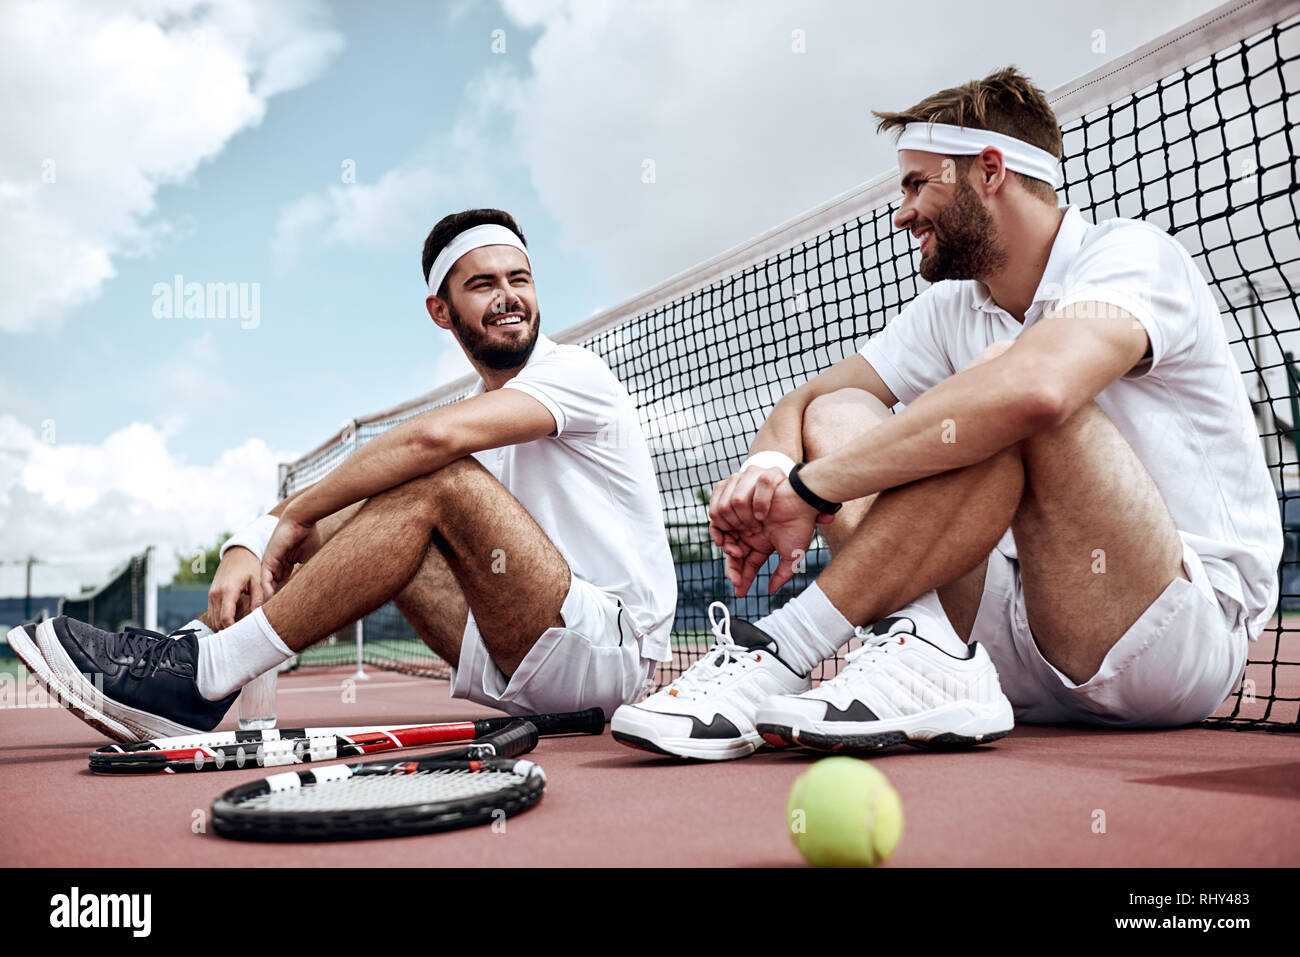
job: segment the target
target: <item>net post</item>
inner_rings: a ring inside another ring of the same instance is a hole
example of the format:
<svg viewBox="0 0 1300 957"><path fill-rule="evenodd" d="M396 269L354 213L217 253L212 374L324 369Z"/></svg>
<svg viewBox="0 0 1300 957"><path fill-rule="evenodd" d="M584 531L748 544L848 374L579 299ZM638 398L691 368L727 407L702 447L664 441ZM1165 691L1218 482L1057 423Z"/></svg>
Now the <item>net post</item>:
<svg viewBox="0 0 1300 957"><path fill-rule="evenodd" d="M354 680L369 680L369 676L364 672L363 661L364 617L356 621L353 626L356 646L357 668L353 676Z"/></svg>
<svg viewBox="0 0 1300 957"><path fill-rule="evenodd" d="M145 570L144 583L144 592L143 627L148 630L156 631L158 623L158 583L156 571L156 547L151 545L146 548L144 555Z"/></svg>

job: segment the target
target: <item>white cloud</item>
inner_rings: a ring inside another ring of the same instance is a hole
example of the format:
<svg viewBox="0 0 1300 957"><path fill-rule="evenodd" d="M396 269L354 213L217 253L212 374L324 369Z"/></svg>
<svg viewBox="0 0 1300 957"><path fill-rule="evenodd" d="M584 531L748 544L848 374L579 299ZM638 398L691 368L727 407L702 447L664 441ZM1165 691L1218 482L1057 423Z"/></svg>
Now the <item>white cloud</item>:
<svg viewBox="0 0 1300 957"><path fill-rule="evenodd" d="M282 208L276 222L271 241L271 255L273 266L279 271L287 270L297 263L302 247L311 237L319 235L320 229L330 217L333 207L328 194L310 194Z"/></svg>
<svg viewBox="0 0 1300 957"><path fill-rule="evenodd" d="M271 240L271 259L278 270L295 267L301 254L315 243L333 246L409 246L411 235L422 236L431 228L430 211L502 205L503 192L528 174L517 149L501 149L498 144L509 141L510 104L518 97L519 81L508 65L471 79L462 92L460 112L449 130L436 135L405 162L368 181L364 170L357 171L357 182L334 186L322 191L307 194L281 208Z"/></svg>
<svg viewBox="0 0 1300 957"><path fill-rule="evenodd" d="M1008 0L992 22L982 9L953 1L926 8L923 20L944 22L941 34L921 32L915 10L867 4L794 3L772 0L709 4L680 0L652 3L589 3L576 0L502 0L510 51L468 82L453 129L399 166L365 184L342 186L306 196L282 210L272 247L278 263L289 265L304 243L380 245L424 228L428 209L469 207L468 196L503 197L518 182L528 182L560 230L562 246L606 267L614 286L629 296L884 172L894 161L891 139L875 135L870 109L903 108L942 86L960 83L1013 61L1049 89L1210 8L1215 0L1181 0L1135 12L1129 0L1098 0L1043 17L1034 0ZM1092 48L1096 28L1106 28L1109 52L1100 57ZM654 184L643 182L646 160L654 163Z"/></svg>
<svg viewBox="0 0 1300 957"><path fill-rule="evenodd" d="M0 415L0 560L15 561L33 555L50 563L39 570L41 593L72 590L107 573L110 567L151 544L158 546L164 574L172 570L172 554L210 546L220 532L237 530L276 502L277 464L297 458L295 452L271 450L261 439L251 439L220 454L210 465L191 464L169 451L167 429L136 422L117 431L97 445L51 442L10 415ZM21 570L10 564L0 569L0 592L13 594L22 590Z"/></svg>
<svg viewBox="0 0 1300 957"><path fill-rule="evenodd" d="M474 371L460 347L450 332L438 330L437 336L438 346L432 360L413 364L407 373L404 398L412 399L434 390L442 388Z"/></svg>
<svg viewBox="0 0 1300 957"><path fill-rule="evenodd" d="M429 382L428 389L438 388L473 372L473 368L450 332L441 331L443 346L436 359Z"/></svg>
<svg viewBox="0 0 1300 957"><path fill-rule="evenodd" d="M167 369L166 377L170 387L169 394L172 404L190 408L200 403L206 404L230 395L231 387L224 375L215 333L209 329L182 345L170 361L165 364Z"/></svg>
<svg viewBox="0 0 1300 957"><path fill-rule="evenodd" d="M426 388L430 390L444 386L475 371L450 332L440 330L440 337L443 341L442 347L433 366Z"/></svg>
<svg viewBox="0 0 1300 957"><path fill-rule="evenodd" d="M556 0L502 0L513 23L540 32L530 51L530 73L513 99L514 137L542 203L560 225L567 248L601 257L630 295L882 173L894 163L892 140L876 135L870 109L901 109L944 86L956 85L1013 61L1048 89L1214 6L1213 0L1191 0L1147 7L1118 0L1054 7L1048 16L1031 0L1007 0L991 18L987 8L947 1L920 8L861 3L792 3L782 0L705 4L683 0L619 4ZM1093 28L1108 28L1109 53L1100 57L1090 49ZM654 162L654 185L641 181L645 161ZM807 52L795 52L799 30Z"/></svg>
<svg viewBox="0 0 1300 957"><path fill-rule="evenodd" d="M441 188L451 188L450 180L439 178L432 167L417 162L387 171L376 183L333 186L323 193L308 194L285 207L278 216L271 244L272 260L277 269L288 269L295 265L303 247L314 240L330 244L378 245L396 241L409 245L411 235L421 235L428 227L428 212Z"/></svg>
<svg viewBox="0 0 1300 957"><path fill-rule="evenodd" d="M247 0L210 4L194 0L142 0L126 5L67 0L0 5L0 87L7 92L0 110L6 145L0 156L0 211L7 225L0 232L0 331L19 332L60 317L69 308L94 299L115 272L114 259L146 253L171 232L170 224L153 219L157 187L186 180L204 160L215 157L234 134L261 121L270 96L309 83L341 45L341 38L329 29L327 12L318 0L294 0L269 5Z"/></svg>

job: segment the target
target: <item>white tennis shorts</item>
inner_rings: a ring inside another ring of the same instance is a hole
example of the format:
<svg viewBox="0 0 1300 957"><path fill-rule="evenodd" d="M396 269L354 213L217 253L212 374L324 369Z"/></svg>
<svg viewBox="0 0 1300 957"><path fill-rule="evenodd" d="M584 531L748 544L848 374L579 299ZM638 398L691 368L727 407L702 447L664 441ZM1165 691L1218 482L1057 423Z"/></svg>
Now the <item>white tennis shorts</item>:
<svg viewBox="0 0 1300 957"><path fill-rule="evenodd" d="M513 714L561 712L600 707L608 720L618 706L641 699L658 662L642 658L632 623L619 598L573 576L560 612L566 626L549 628L540 637L511 677L507 677L489 656L471 611L464 634L458 666L452 669L451 696L468 699Z"/></svg>
<svg viewBox="0 0 1300 957"><path fill-rule="evenodd" d="M1235 602L1221 607L1197 553L1183 540L1183 567L1190 581L1175 578L1109 651L1096 675L1078 685L1043 658L1029 628L1018 562L999 546L990 555L983 596L970 638L983 644L997 668L1002 687L1013 706L1016 720L1028 723L1058 723L1077 722L1118 727L1170 727L1198 722L1212 714L1236 687L1244 673L1248 642Z"/></svg>

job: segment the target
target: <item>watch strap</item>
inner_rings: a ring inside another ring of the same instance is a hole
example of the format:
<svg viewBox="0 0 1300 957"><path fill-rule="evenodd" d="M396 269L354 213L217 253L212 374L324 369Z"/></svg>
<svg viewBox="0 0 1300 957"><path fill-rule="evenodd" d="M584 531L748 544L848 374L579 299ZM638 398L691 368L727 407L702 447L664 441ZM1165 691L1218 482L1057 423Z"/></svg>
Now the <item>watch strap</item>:
<svg viewBox="0 0 1300 957"><path fill-rule="evenodd" d="M795 492L808 504L822 514L835 515L842 507L842 503L834 503L822 498L806 486L799 474L806 463L801 463L794 466L788 475L788 479Z"/></svg>

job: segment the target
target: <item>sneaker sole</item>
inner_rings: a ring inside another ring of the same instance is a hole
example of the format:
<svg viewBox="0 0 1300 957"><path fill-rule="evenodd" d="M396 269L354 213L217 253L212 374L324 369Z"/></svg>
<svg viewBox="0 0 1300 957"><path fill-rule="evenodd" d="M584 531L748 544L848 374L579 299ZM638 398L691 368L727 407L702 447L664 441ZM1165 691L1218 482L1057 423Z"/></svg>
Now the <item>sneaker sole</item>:
<svg viewBox="0 0 1300 957"><path fill-rule="evenodd" d="M670 757L679 757L659 747L649 740L634 735L611 732L613 738L620 743L632 748Z"/></svg>
<svg viewBox="0 0 1300 957"><path fill-rule="evenodd" d="M760 722L756 725L759 733L767 742L787 747L793 745L819 751L875 751L901 744L908 744L919 749L937 751L960 750L991 742L1006 736L1013 730L1014 723L1008 702L1006 707L991 708L989 714L977 714L964 707L947 709L947 713L931 713L908 721L921 726L912 728L900 726L878 731L868 730L860 724L851 725L855 730L829 731L824 728L804 729L790 719Z"/></svg>
<svg viewBox="0 0 1300 957"><path fill-rule="evenodd" d="M748 756L758 749L759 743L746 740L738 744L727 745L725 749L709 750L700 747L697 739L678 739L663 739L663 744L632 734L611 731L611 735L615 741L630 747L662 755L685 759L712 761L732 760Z"/></svg>
<svg viewBox="0 0 1300 957"><path fill-rule="evenodd" d="M909 741L907 734L903 732L885 732L873 734L839 735L829 735L800 730L789 726L770 724L759 724L758 729L765 741L782 743L778 746L787 747L793 746L826 752L879 750Z"/></svg>
<svg viewBox="0 0 1300 957"><path fill-rule="evenodd" d="M737 739L701 739L664 736L648 722L631 719L616 712L611 724L611 736L617 741L626 746L658 754L681 758L711 761L731 760L748 756L758 749L762 743L758 733Z"/></svg>
<svg viewBox="0 0 1300 957"><path fill-rule="evenodd" d="M30 638L22 626L10 630L7 635L9 645L31 675L51 696L74 715L99 732L118 742L132 742L148 736L137 735L125 726L111 719L89 704L84 698L66 685L50 667L37 643ZM99 698L98 688L94 697Z"/></svg>
<svg viewBox="0 0 1300 957"><path fill-rule="evenodd" d="M37 639L46 662L56 678L62 685L74 685L78 690L76 696L87 699L86 688L91 688L93 700L102 703L101 707L92 709L94 716L113 726L124 728L125 737L110 735L120 741L131 742L158 738L202 734L201 730L170 721L155 714L134 709L101 693L78 671L55 634L52 621L44 621L37 628ZM82 718L95 725L87 716Z"/></svg>

